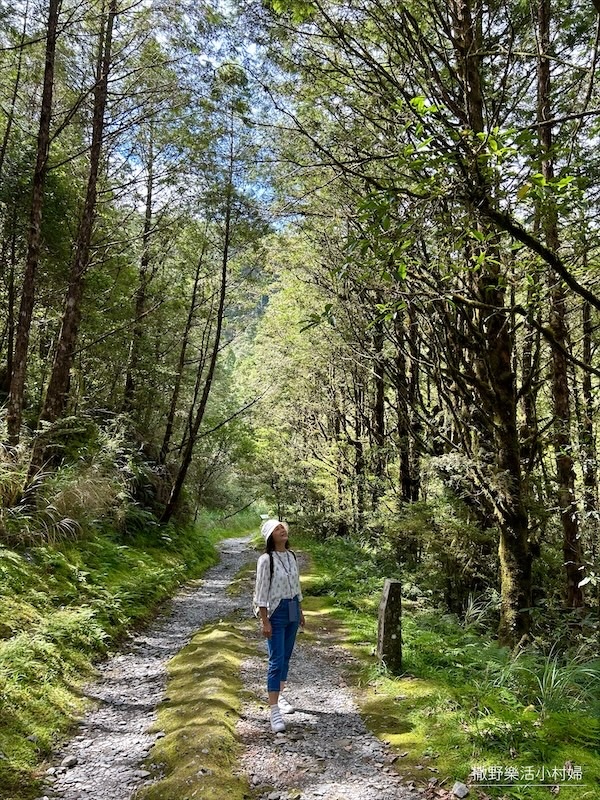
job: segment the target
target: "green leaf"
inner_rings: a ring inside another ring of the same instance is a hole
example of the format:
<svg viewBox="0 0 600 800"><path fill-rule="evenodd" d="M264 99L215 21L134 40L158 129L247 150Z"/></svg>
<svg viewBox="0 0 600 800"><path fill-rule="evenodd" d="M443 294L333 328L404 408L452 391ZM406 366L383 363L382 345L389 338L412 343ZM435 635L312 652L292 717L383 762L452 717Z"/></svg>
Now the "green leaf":
<svg viewBox="0 0 600 800"><path fill-rule="evenodd" d="M565 188L571 184L575 180L575 176L564 176L558 180L557 185L556 183L557 188L561 189Z"/></svg>
<svg viewBox="0 0 600 800"><path fill-rule="evenodd" d="M294 23L299 24L310 18L314 10L313 3L308 0L273 0L272 6L274 11L279 14L283 14L287 12L291 13L292 19Z"/></svg>

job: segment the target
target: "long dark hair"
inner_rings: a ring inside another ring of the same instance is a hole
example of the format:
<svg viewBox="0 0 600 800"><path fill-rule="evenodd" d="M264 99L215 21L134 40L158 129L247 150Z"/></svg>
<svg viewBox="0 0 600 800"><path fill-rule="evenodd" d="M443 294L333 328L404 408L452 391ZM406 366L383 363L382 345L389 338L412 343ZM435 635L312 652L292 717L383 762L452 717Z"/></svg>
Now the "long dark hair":
<svg viewBox="0 0 600 800"><path fill-rule="evenodd" d="M275 547L273 539L272 534L266 539L265 553L269 554L270 570L270 584L273 576L274 567L273 556L273 552L275 552ZM285 545L286 550L290 551L297 561L297 558L295 552L289 548L289 542L290 541L286 540Z"/></svg>

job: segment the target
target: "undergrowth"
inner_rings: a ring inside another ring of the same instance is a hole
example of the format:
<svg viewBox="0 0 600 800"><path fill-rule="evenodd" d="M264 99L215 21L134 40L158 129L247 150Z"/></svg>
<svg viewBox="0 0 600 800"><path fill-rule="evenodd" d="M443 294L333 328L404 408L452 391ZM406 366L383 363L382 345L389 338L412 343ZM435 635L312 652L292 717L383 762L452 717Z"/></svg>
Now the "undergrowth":
<svg viewBox="0 0 600 800"><path fill-rule="evenodd" d="M534 645L516 657L500 646L480 622L489 602L472 602L464 619L430 607L421 598L404 603L402 632L403 675L391 676L376 660L377 611L385 577L403 577L371 549L355 541L335 538L322 541L294 534L295 544L310 553L313 568L303 581L304 605L313 620L335 619L338 632L359 657L360 667L353 678L360 688L362 713L371 729L398 749L398 768L407 781L426 787L431 779L450 790L457 779L471 785L471 796L540 799L549 797L548 787L535 787L535 783L561 784L577 798L594 798L600 796L600 662L590 647L574 652ZM414 581L405 575L405 592L414 596Z"/></svg>

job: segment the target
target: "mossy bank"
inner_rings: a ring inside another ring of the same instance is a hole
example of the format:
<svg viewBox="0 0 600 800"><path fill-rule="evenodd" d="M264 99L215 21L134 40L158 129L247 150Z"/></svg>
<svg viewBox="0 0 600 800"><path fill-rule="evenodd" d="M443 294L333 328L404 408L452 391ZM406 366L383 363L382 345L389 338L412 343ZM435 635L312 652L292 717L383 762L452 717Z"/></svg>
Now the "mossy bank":
<svg viewBox="0 0 600 800"><path fill-rule="evenodd" d="M255 650L249 643L252 622L231 621L226 620L207 625L192 640L168 665L169 678L166 698L159 708L157 729L164 732L164 737L157 740L148 764L154 772L160 771L161 780L136 792L136 800L192 800L197 797L206 800L242 800L250 796L247 780L234 772L241 753L235 730L241 700L240 666L243 659L254 654Z"/></svg>

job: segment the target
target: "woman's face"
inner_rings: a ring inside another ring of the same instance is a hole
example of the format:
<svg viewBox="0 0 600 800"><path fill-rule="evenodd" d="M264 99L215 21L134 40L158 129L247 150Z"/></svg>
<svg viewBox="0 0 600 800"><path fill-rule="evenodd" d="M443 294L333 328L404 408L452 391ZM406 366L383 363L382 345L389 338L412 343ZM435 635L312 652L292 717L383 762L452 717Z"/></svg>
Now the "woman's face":
<svg viewBox="0 0 600 800"><path fill-rule="evenodd" d="M288 539L288 534L286 529L283 525L279 525L273 530L272 535L275 546L279 544L285 544Z"/></svg>

